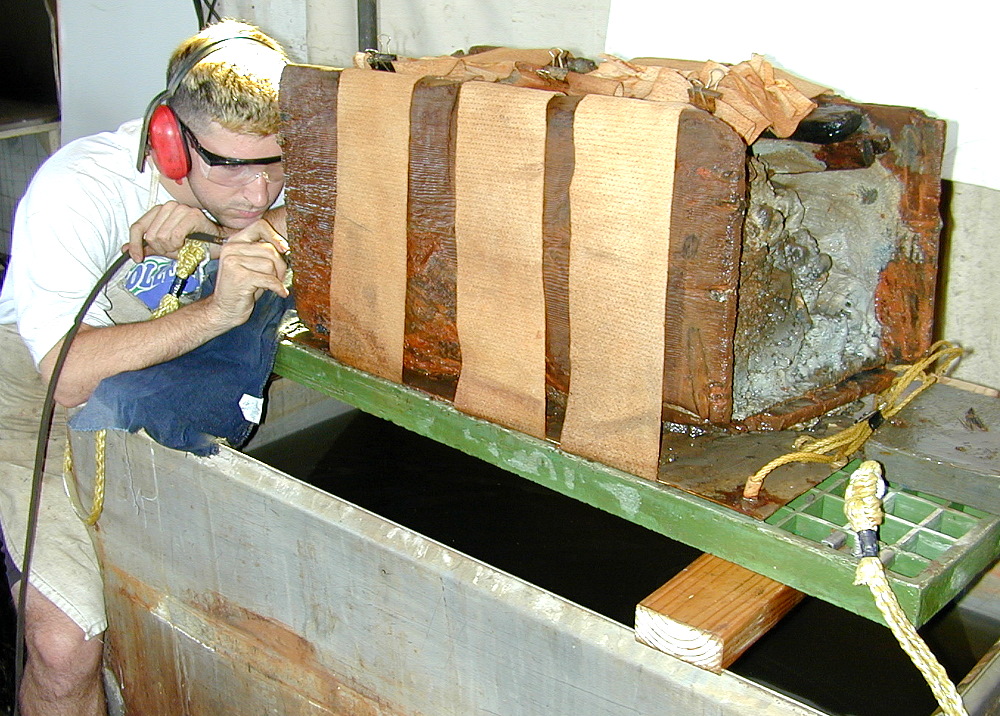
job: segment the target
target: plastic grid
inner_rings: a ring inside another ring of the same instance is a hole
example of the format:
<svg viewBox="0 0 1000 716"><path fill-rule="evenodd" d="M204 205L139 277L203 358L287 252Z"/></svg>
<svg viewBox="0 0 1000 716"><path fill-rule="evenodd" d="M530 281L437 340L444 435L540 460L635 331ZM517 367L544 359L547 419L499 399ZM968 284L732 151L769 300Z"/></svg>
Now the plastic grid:
<svg viewBox="0 0 1000 716"><path fill-rule="evenodd" d="M974 508L924 493L906 490L890 485L883 499L884 521L879 530L880 556L888 571L910 579L920 576L931 563L947 561L946 553L964 536L990 515ZM785 531L835 550L858 556L855 533L850 529L844 510L844 496L850 475L838 471L807 492L785 505L768 518L766 522Z"/></svg>

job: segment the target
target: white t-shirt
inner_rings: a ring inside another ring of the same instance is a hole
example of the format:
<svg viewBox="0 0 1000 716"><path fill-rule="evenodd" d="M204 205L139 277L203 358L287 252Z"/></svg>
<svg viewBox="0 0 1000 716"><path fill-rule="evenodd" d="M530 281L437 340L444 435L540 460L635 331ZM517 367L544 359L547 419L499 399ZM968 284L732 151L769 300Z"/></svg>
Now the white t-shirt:
<svg viewBox="0 0 1000 716"><path fill-rule="evenodd" d="M13 227L11 259L0 295L0 324L16 323L36 363L68 332L87 295L111 264L121 255L121 247L129 241L129 227L153 206L172 199L158 181L149 161L144 172L136 172L136 159L141 120L133 120L122 125L117 131L102 133L70 142L41 166L18 206ZM111 326L111 301L105 292L98 296L84 322L94 326Z"/></svg>

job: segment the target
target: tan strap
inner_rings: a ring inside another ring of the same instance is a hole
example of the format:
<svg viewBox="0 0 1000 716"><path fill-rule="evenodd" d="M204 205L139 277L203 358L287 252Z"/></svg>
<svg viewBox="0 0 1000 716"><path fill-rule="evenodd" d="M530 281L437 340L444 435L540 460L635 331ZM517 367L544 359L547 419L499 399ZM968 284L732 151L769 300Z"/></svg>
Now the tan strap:
<svg viewBox="0 0 1000 716"><path fill-rule="evenodd" d="M458 409L538 437L545 436L545 302L542 273L543 193L544 189L547 107L554 93L472 81L461 88L457 116L456 179L457 319L463 366L454 401Z"/></svg>
<svg viewBox="0 0 1000 716"><path fill-rule="evenodd" d="M421 77L348 69L342 73L338 95L337 150L338 195L331 264L330 315L330 353L349 365L401 383L405 308L407 250L406 235L411 99L414 85Z"/></svg>
<svg viewBox="0 0 1000 716"><path fill-rule="evenodd" d="M571 383L562 438L563 449L644 477L656 478L659 458L664 354L665 313L673 183L679 115L686 105L591 95L579 102L574 122L575 171L570 190L572 232L569 277Z"/></svg>

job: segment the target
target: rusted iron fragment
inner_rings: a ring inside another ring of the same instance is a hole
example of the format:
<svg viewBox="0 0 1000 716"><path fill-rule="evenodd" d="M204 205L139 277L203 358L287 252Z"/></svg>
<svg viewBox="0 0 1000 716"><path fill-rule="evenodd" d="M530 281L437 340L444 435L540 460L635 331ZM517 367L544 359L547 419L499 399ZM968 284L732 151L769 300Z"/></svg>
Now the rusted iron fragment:
<svg viewBox="0 0 1000 716"><path fill-rule="evenodd" d="M331 277L331 250L336 209L337 179L336 169L337 99L340 71L316 66L288 65L282 75L280 102L282 117L281 135L286 176L285 195L288 212L288 238L292 251L294 266L296 305L300 319L316 334L325 337L329 335L329 289Z"/></svg>
<svg viewBox="0 0 1000 716"><path fill-rule="evenodd" d="M755 429L779 429L854 399L881 386L863 373L887 363L912 362L930 346L939 234L940 165L943 148L943 124L909 108L854 104L837 97L824 97L826 108L861 112L862 120L854 134L826 145L804 145L814 150L804 154L798 142L767 141L753 145L756 158L750 161L751 203L747 214L740 293L741 305L737 324L734 421ZM856 381L846 380L856 373L862 373Z"/></svg>
<svg viewBox="0 0 1000 716"><path fill-rule="evenodd" d="M885 369L872 369L855 374L832 386L823 387L809 392L799 397L774 406L743 421L744 426L753 430L784 430L803 423L825 414L834 409L868 395L883 391L889 387L896 375L893 371Z"/></svg>
<svg viewBox="0 0 1000 716"><path fill-rule="evenodd" d="M461 354L456 323L456 272L454 163L455 141L455 111L460 83L436 78L425 78L415 85L412 97L407 228L407 277L404 338L403 381L445 399L453 400L461 367Z"/></svg>
<svg viewBox="0 0 1000 716"><path fill-rule="evenodd" d="M885 136L859 133L841 141L828 144L818 144L788 140L768 139L757 140L752 147L754 155L763 159L767 164L770 171L779 174L790 174L814 171L825 171L859 169L871 166L879 156L889 150L891 141Z"/></svg>
<svg viewBox="0 0 1000 716"><path fill-rule="evenodd" d="M745 167L746 144L726 124L706 112L692 108L682 112L679 123L669 250L668 289L666 298L663 403L663 421L687 424L728 424L732 411L733 329L736 321L742 229L747 195Z"/></svg>

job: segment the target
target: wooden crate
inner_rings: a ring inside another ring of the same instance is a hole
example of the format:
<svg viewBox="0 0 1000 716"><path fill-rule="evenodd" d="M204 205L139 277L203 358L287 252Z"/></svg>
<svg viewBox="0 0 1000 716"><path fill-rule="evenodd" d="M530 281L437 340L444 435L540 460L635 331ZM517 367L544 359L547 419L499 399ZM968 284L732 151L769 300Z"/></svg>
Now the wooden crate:
<svg viewBox="0 0 1000 716"><path fill-rule="evenodd" d="M292 64L282 78L283 139L288 179L286 191L299 315L337 360L451 401L468 413L559 443L567 450L652 479L660 472L660 431L689 429L782 430L885 387L893 376L884 365L915 360L930 344L940 225L937 209L944 125L908 108L849 105L864 115L862 126L848 141L825 145L789 140L759 140L750 150L728 125L695 107L611 97L569 97L540 90ZM672 114L675 128L665 132L648 116ZM629 119L599 126L602 111ZM662 270L632 275L654 261ZM663 152L661 136L676 145L672 153ZM662 171L639 175L654 160ZM578 268L589 250L590 274ZM848 104L827 96L825 104Z"/></svg>

